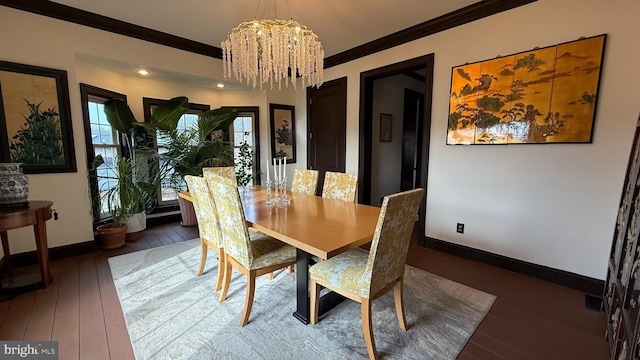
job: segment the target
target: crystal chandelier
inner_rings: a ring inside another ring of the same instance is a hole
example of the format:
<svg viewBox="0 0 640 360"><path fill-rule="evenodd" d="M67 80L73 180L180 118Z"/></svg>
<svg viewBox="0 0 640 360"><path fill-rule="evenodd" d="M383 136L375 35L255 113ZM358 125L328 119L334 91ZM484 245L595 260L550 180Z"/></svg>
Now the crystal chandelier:
<svg viewBox="0 0 640 360"><path fill-rule="evenodd" d="M288 88L287 76L296 89L296 76L301 78L303 87L308 86L314 86L319 87L323 82L323 65L324 51L318 37L313 31L293 20L261 19L256 18L252 21L243 22L231 30L221 45L223 56L223 71L225 79L229 79L233 75L238 81L253 85L254 90L258 83L261 90L264 83L269 83L272 89L275 82L280 90L283 79Z"/></svg>

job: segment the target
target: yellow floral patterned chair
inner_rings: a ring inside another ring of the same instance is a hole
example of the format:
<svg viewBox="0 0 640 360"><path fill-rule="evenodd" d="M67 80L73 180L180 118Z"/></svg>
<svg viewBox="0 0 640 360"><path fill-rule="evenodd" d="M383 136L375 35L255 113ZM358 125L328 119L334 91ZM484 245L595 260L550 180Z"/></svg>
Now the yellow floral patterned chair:
<svg viewBox="0 0 640 360"><path fill-rule="evenodd" d="M225 249L225 269L223 281L223 287L219 301L225 301L231 278L232 268L236 269L247 277L246 294L244 308L239 326L247 325L252 306L255 288L255 278L262 275L293 265L296 261L296 249L293 247L266 235L260 238L251 239L245 219L242 205L237 187L208 179L209 185L214 195L214 200L219 213L220 227Z"/></svg>
<svg viewBox="0 0 640 360"><path fill-rule="evenodd" d="M406 324L403 301L403 277L407 253L418 210L423 197L424 189L416 189L387 196L384 198L370 250L366 251L360 248L353 249L316 264L310 268L311 306L311 323L316 324L318 320L318 305L321 285L361 304L362 326L369 357L373 359L378 359L373 336L371 313L371 302L393 288L396 312L400 328L406 331Z"/></svg>
<svg viewBox="0 0 640 360"><path fill-rule="evenodd" d="M294 172L291 189L292 192L301 193L308 195L315 195L317 186L318 178L318 171L316 170L295 169Z"/></svg>
<svg viewBox="0 0 640 360"><path fill-rule="evenodd" d="M323 198L337 199L349 202L355 202L356 190L357 188L358 174L349 174L326 171L325 176L322 194Z"/></svg>
<svg viewBox="0 0 640 360"><path fill-rule="evenodd" d="M196 215L201 245L201 255L199 268L197 272L197 277L203 274L206 261L208 248L210 248L218 252L219 263L216 282L214 290L217 291L221 288L224 269L224 252L216 207L206 179L202 177L187 175L185 178L192 200Z"/></svg>
<svg viewBox="0 0 640 360"><path fill-rule="evenodd" d="M212 176L212 175L216 175L226 179L230 180L232 185L237 186L237 182L235 170L235 166L231 166L227 167L203 167L203 177L208 178Z"/></svg>

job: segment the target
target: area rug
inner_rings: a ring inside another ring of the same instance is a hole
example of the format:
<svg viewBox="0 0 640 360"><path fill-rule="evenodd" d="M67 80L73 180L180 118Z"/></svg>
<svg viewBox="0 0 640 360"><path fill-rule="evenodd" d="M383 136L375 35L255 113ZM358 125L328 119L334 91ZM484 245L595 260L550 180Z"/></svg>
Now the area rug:
<svg viewBox="0 0 640 360"><path fill-rule="evenodd" d="M282 271L272 280L262 277L257 279L254 303L249 322L245 327L238 327L245 297L245 277L234 271L227 299L224 303L218 303L218 293L213 291L218 262L214 251L210 251L204 276L195 277L200 255L198 239L110 258L109 262L136 359L357 359L368 358L361 326L360 305L348 299L320 318L318 325L304 325L292 316L295 309L295 283L293 275ZM382 359L455 359L492 305L496 297L407 265L405 275L404 294L408 331L404 332L398 327L392 291L373 302L372 316L375 342Z"/></svg>

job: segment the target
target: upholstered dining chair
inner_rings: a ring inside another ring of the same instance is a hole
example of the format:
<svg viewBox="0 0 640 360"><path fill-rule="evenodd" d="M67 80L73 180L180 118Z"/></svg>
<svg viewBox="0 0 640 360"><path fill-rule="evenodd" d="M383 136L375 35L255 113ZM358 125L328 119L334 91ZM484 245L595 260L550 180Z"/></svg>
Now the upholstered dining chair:
<svg viewBox="0 0 640 360"><path fill-rule="evenodd" d="M403 277L407 253L418 210L423 197L424 189L415 189L384 197L372 243L369 251L358 248L350 250L316 264L309 269L311 293L311 324L318 323L318 309L320 286L325 287L361 304L361 319L366 346L370 359L378 359L373 334L371 312L372 301L394 288L395 309L400 328L406 331L406 324L403 300Z"/></svg>
<svg viewBox="0 0 640 360"><path fill-rule="evenodd" d="M318 178L318 170L295 169L294 172L291 189L292 192L301 193L308 195L315 195L317 186Z"/></svg>
<svg viewBox="0 0 640 360"><path fill-rule="evenodd" d="M192 200L196 215L201 245L201 254L199 267L197 273L197 277L203 274L206 261L208 248L210 248L218 252L219 261L216 282L214 289L216 291L220 290L225 266L224 261L224 250L220 231L217 211L206 178L188 175L185 178Z"/></svg>
<svg viewBox="0 0 640 360"><path fill-rule="evenodd" d="M227 167L203 167L203 177L207 178L213 176L211 175L216 175L229 180L232 185L237 186L237 182L235 170L235 166L229 166Z"/></svg>
<svg viewBox="0 0 640 360"><path fill-rule="evenodd" d="M228 167L203 167L203 177L207 179L214 179L213 181L225 182L230 185L237 186L237 181L234 166ZM264 235L264 234L252 228L249 228L249 233L251 238L258 238ZM269 279L273 279L273 274L271 274Z"/></svg>
<svg viewBox="0 0 640 360"><path fill-rule="evenodd" d="M322 193L322 197L325 198L337 199L349 202L355 202L356 190L357 188L358 174L349 174L326 171Z"/></svg>
<svg viewBox="0 0 640 360"><path fill-rule="evenodd" d="M226 298L231 279L232 268L236 269L247 277L245 304L239 326L247 325L251 310L255 289L255 278L262 275L293 265L296 261L296 251L294 247L266 235L260 238L250 239L249 232L245 219L244 213L237 187L207 179L214 196L214 200L219 213L220 227L225 249L225 269L222 290L219 301L223 302Z"/></svg>

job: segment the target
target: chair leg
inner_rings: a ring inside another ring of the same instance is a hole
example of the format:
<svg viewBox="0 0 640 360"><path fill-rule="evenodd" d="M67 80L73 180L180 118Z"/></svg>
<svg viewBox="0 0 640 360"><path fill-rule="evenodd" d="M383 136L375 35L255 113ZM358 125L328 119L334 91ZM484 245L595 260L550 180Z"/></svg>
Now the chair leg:
<svg viewBox="0 0 640 360"><path fill-rule="evenodd" d="M373 334L371 312L371 306L372 300L370 299L363 298L361 304L361 312L363 332L367 348L368 353L371 360L378 360L379 358L376 349Z"/></svg>
<svg viewBox="0 0 640 360"><path fill-rule="evenodd" d="M273 280L274 278L274 272L270 272L269 274L268 272L268 280Z"/></svg>
<svg viewBox="0 0 640 360"><path fill-rule="evenodd" d="M223 302L226 298L227 293L228 291L230 280L232 272L232 266L231 262L227 258L228 255L225 254L224 280L223 281L222 291L219 298L219 302Z"/></svg>
<svg viewBox="0 0 640 360"><path fill-rule="evenodd" d="M250 270L247 276L246 296L245 301L244 308L241 319L240 324L241 327L245 326L248 322L254 298L255 288L255 283L256 273L254 270Z"/></svg>
<svg viewBox="0 0 640 360"><path fill-rule="evenodd" d="M310 278L310 287L311 291L310 296L310 306L311 316L310 321L312 325L317 324L318 320L318 310L320 290L320 285L314 280Z"/></svg>
<svg viewBox="0 0 640 360"><path fill-rule="evenodd" d="M396 312L400 328L405 331L407 330L406 321L404 310L403 293L403 278L401 277L394 287L394 296Z"/></svg>
<svg viewBox="0 0 640 360"><path fill-rule="evenodd" d="M198 277L202 275L204 271L205 263L206 263L208 246L201 239L201 254L199 268L197 272Z"/></svg>
<svg viewBox="0 0 640 360"><path fill-rule="evenodd" d="M214 291L218 291L221 289L223 281L224 271L226 265L224 249L219 247L218 252L218 257L219 259L216 283L214 287Z"/></svg>

